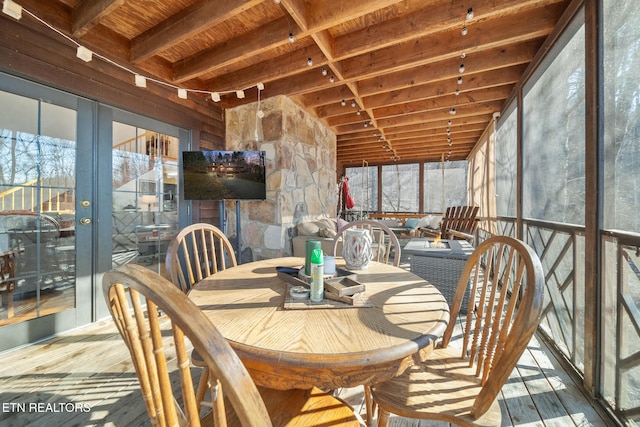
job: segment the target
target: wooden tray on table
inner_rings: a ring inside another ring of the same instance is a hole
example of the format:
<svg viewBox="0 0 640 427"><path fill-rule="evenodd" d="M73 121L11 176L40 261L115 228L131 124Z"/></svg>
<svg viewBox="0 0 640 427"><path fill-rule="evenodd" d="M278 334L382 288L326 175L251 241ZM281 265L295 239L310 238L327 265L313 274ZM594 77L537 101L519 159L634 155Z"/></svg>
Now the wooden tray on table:
<svg viewBox="0 0 640 427"><path fill-rule="evenodd" d="M292 274L291 269L284 271L278 271L278 277L287 284L287 289L283 306L284 309L330 309L351 308L374 307L364 291L365 289L364 285L358 282L356 275L345 270L337 271L338 276L331 278L325 278L325 284L324 299L320 302L313 302L309 299L297 299L292 297L290 293L292 287L300 286L310 290L310 284L304 280L299 279L296 275Z"/></svg>

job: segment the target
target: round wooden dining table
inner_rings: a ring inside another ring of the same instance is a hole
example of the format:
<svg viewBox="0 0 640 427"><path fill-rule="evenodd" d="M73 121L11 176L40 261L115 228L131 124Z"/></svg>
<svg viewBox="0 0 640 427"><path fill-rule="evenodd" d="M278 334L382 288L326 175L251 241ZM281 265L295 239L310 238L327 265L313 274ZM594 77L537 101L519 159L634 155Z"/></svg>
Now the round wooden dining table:
<svg viewBox="0 0 640 427"><path fill-rule="evenodd" d="M291 257L263 260L239 265L217 273L197 284L188 296L210 319L235 350L258 385L276 389L309 388L313 386L328 390L337 388L371 384L389 379L400 374L408 367L427 358L435 343L442 334L449 319L449 310L445 298L434 286L406 270L386 264L371 262L368 269L355 271L357 282L364 284L369 306L339 308L287 309L284 305L288 285L277 275L276 267L303 266L304 259ZM338 257L337 264L339 268L344 265Z"/></svg>

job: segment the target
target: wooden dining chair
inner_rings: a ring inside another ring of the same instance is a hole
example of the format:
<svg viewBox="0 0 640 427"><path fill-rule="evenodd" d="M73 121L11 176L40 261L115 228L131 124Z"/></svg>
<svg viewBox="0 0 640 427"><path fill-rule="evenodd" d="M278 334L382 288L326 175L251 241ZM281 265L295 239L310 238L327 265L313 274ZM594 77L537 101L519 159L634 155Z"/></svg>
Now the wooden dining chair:
<svg viewBox="0 0 640 427"><path fill-rule="evenodd" d="M379 408L378 427L387 427L390 413L410 418L437 420L464 426L501 426L501 414L497 396L526 348L539 322L543 305L544 275L540 260L533 250L523 242L507 236L494 236L481 243L471 255L460 278L450 316L452 320L458 319L465 291L471 279L471 295L476 297L469 299L466 316L462 321L461 347L450 343L458 322L453 321L448 324L441 343L426 360L411 367L398 377L372 386L373 397Z"/></svg>
<svg viewBox="0 0 640 427"><path fill-rule="evenodd" d="M387 225L375 220L363 219L350 222L341 228L337 233L334 239L333 251L335 256L340 256L336 252L346 230L353 228L361 228L369 230L374 244L372 260L387 264L391 264L398 267L400 263L401 253L401 246L396 235ZM375 410L375 403L372 398L369 386L365 385L364 390L366 413L366 423L370 426Z"/></svg>
<svg viewBox="0 0 640 427"><path fill-rule="evenodd" d="M236 257L230 242L223 232L218 228L210 224L202 223L196 223L186 227L179 232L167 250L165 266L172 283L185 293L189 292L193 285L217 272L237 265ZM197 404L213 405L215 418L223 409L223 404L221 387L216 378L211 376L205 362L195 350L191 357L192 363L202 369L196 395ZM211 402L204 402L204 398L208 389L211 390Z"/></svg>
<svg viewBox="0 0 640 427"><path fill-rule="evenodd" d="M334 238L333 251L335 256L341 256L336 252L339 245L342 240L345 231L352 228L361 228L368 229L374 243L372 260L387 264L391 264L397 267L400 263L401 251L401 246L397 237L393 231L386 225L378 221L366 219L350 222L340 229Z"/></svg>
<svg viewBox="0 0 640 427"><path fill-rule="evenodd" d="M359 426L358 421L351 408L339 399L317 389L280 391L256 387L244 365L225 339L206 316L186 295L157 273L138 265L128 264L106 273L103 279L104 296L114 321L130 352L146 406L152 425L165 426L186 425L190 426L213 425L210 412L201 416L201 408L196 401L187 351L188 341L202 357L209 370L214 374L225 390L226 411L214 427L236 426L272 426L305 427L316 425L334 425Z"/></svg>
<svg viewBox="0 0 640 427"><path fill-rule="evenodd" d="M193 285L219 271L237 265L236 257L231 243L220 229L210 224L202 223L197 223L188 226L180 231L170 245L166 255L166 263L167 273L173 283L186 293L190 290Z"/></svg>

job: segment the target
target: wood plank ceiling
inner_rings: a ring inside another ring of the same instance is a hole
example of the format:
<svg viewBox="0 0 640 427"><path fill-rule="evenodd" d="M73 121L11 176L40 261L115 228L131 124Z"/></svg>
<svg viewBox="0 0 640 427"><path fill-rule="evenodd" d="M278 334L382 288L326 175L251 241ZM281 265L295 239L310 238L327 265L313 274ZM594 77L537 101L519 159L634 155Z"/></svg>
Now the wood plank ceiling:
<svg viewBox="0 0 640 427"><path fill-rule="evenodd" d="M420 161L439 161L443 155L451 160L464 159L497 112L569 4L567 0L147 0L18 0L24 7L54 25L80 43L101 54L152 76L185 88L214 92L228 92L250 87L244 100L231 93L223 94L220 103L224 108L257 101L256 83L263 82L262 99L278 95L290 96L337 133L337 159L343 165ZM474 17L466 16L471 7ZM192 93L188 96L211 96Z"/></svg>

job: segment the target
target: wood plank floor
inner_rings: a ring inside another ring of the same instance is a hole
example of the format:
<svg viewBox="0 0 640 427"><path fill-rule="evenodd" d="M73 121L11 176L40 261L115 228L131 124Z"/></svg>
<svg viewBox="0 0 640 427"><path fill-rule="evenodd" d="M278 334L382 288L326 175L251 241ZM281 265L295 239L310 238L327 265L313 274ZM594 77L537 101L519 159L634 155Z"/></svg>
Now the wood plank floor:
<svg viewBox="0 0 640 427"><path fill-rule="evenodd" d="M141 426L150 425L127 349L110 319L37 343L0 354L0 425L4 427L13 426ZM502 392L500 399L504 426L603 426L612 424L600 416L541 342L534 338ZM364 416L363 394L360 388L338 390L339 395L353 406L355 410ZM411 420L393 416L390 425L394 427L413 427L444 426L449 424Z"/></svg>

